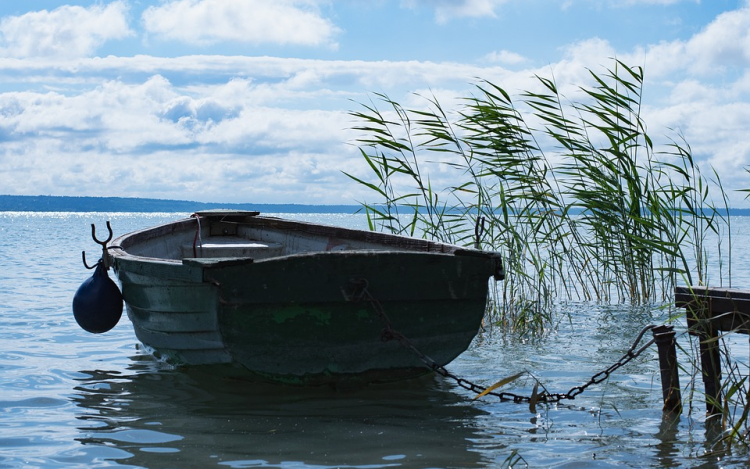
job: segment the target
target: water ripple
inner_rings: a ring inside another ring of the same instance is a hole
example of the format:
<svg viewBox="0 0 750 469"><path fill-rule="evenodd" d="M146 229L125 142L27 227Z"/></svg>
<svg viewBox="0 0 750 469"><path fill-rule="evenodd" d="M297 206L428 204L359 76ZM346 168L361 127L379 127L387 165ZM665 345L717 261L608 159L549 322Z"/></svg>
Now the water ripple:
<svg viewBox="0 0 750 469"><path fill-rule="evenodd" d="M703 418L703 409L693 409L673 423L662 419L658 362L654 353L646 353L572 401L536 408L485 398L474 402L474 395L449 380L430 377L413 382L345 391L276 387L247 382L224 370L176 369L155 360L140 348L126 317L108 334L92 335L77 328L70 306L75 290L91 273L81 266L80 251L95 249L90 237L90 223L111 220L117 234L171 220L185 214L70 214L0 213L3 252L0 268L0 466L9 468L120 467L281 467L285 468L476 467L507 467L515 456L531 467L708 467L745 468L748 454L740 452L718 456L709 452L721 431ZM485 385L526 370L552 392L564 392L589 380L591 376L620 358L644 324L665 322L665 310L579 303L569 305L571 319L545 337L520 340L491 329L480 334L471 348L448 367L452 372ZM734 265L739 281L750 286L750 260L739 258ZM728 344L747 366L747 338L727 338ZM529 395L535 382L532 378L515 381L507 390ZM750 217L732 221L740 233L750 233ZM733 239L736 252L743 252L750 238L746 234ZM687 337L679 335L681 348L691 350ZM683 385L696 377L682 374ZM689 363L680 350L679 362Z"/></svg>

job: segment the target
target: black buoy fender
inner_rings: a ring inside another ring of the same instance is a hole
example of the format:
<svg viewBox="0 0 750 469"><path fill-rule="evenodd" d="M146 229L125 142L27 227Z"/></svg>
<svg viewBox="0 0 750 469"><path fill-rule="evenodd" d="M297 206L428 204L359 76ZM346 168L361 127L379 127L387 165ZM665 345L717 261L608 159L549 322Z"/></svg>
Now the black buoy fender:
<svg viewBox="0 0 750 469"><path fill-rule="evenodd" d="M123 304L122 294L117 286L109 276L103 262L99 262L92 276L83 282L76 292L73 299L73 312L77 323L85 330L92 333L102 333L111 330L118 322L122 314Z"/></svg>

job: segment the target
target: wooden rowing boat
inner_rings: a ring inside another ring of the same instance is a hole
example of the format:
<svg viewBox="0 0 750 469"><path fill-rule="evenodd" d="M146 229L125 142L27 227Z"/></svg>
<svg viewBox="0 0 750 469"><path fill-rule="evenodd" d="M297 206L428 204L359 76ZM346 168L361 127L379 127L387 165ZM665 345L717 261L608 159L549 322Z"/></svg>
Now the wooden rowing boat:
<svg viewBox="0 0 750 469"><path fill-rule="evenodd" d="M464 351L478 332L486 309L489 281L502 278L502 263L498 254L412 238L259 216L257 212L205 211L190 218L126 234L113 240L107 247L110 262L119 278L127 311L138 339L155 353L178 365L236 364L265 379L295 384L313 384L345 380L368 381L403 379L429 372L424 357L444 366ZM384 331L407 340L385 340Z"/></svg>

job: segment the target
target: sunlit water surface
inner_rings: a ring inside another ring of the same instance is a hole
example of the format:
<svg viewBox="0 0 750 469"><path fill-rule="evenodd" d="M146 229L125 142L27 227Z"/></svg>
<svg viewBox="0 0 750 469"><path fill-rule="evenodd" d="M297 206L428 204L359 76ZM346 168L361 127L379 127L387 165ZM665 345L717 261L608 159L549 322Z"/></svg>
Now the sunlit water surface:
<svg viewBox="0 0 750 469"><path fill-rule="evenodd" d="M719 429L706 420L702 406L687 410L676 420L663 418L656 348L616 371L606 382L591 387L574 400L530 410L529 406L490 398L473 401L473 395L447 379L431 377L405 383L346 390L326 388L306 389L257 384L226 377L216 369L173 369L140 349L126 315L114 330L97 336L78 329L70 308L75 289L91 274L82 267L80 251L87 250L91 261L98 258L97 246L90 239L90 223L97 223L101 234L108 219L117 234L179 218L186 214L142 214L0 213L0 468L68 467L223 468L277 467L282 468L382 468L557 467L746 467L749 455L739 447L724 453L716 443ZM574 304L555 332L535 341L510 338L491 328L479 334L472 347L448 367L454 374L485 385L526 369L553 392L565 392L618 360L644 325L665 322L671 314L666 309ZM743 254L750 245L750 219L736 218L734 241L734 285L750 287L750 262ZM358 215L301 214L288 216L344 226L364 227L365 219ZM726 338L736 359L748 366L748 340L745 335ZM689 391L692 368L683 354L682 388ZM529 395L532 381L514 382L507 390ZM688 351L692 346L678 320L679 344Z"/></svg>

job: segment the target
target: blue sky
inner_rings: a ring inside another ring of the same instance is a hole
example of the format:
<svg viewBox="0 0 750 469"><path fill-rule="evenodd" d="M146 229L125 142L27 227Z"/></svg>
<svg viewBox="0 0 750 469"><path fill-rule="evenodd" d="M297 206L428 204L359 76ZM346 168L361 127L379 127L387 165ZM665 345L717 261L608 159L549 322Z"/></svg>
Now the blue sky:
<svg viewBox="0 0 750 469"><path fill-rule="evenodd" d="M490 80L515 94L534 86L534 75L550 77L570 89L587 83L587 68L601 72L616 58L645 68L644 118L652 137L682 132L707 176L713 167L720 175L734 207L750 207L738 189L750 187L750 99L750 5L744 0L279 0L175 0L26 1L0 3L0 193L22 195L65 195L151 197L219 202L354 204L371 196L340 172L368 175L352 141L357 137L349 113L379 91L406 105L424 105L414 93L433 93L447 106L470 93L477 78ZM432 182L451 184L437 172Z"/></svg>

